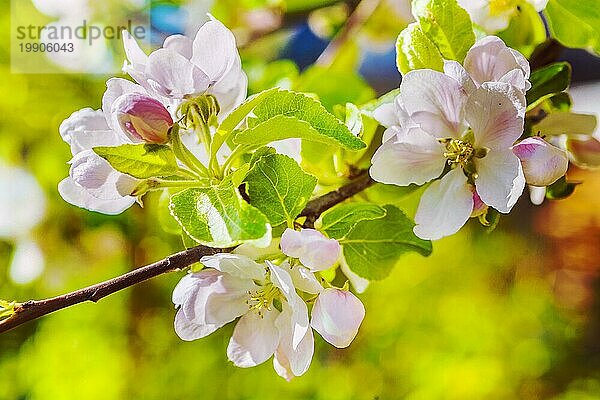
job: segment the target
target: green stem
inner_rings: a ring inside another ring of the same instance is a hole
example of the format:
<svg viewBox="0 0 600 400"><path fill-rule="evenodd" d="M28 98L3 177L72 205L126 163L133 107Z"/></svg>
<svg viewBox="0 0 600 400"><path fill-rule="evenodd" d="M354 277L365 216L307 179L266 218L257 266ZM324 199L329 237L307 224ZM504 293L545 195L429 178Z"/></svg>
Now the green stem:
<svg viewBox="0 0 600 400"><path fill-rule="evenodd" d="M179 131L178 125L174 125L171 132L171 137L172 147L175 154L178 159L189 168L193 171L197 173L202 177L209 177L210 175L209 171L187 148L183 143L180 136Z"/></svg>
<svg viewBox="0 0 600 400"><path fill-rule="evenodd" d="M223 164L222 168L221 169L222 173L225 174L230 170L231 166L232 163L236 160L242 155L249 150L249 147L248 147L244 145L237 145L232 152Z"/></svg>

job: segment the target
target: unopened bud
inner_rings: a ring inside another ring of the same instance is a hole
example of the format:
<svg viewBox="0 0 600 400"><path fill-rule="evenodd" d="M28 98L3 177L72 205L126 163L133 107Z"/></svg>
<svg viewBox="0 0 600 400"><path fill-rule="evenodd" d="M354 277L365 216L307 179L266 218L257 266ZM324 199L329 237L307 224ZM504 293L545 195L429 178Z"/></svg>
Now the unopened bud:
<svg viewBox="0 0 600 400"><path fill-rule="evenodd" d="M145 95L136 93L130 93L122 96L114 103L113 110L120 126L125 134L134 141L143 141L149 143L154 143L160 144L168 142L168 133L173 124L172 118L169 112L160 101Z"/></svg>

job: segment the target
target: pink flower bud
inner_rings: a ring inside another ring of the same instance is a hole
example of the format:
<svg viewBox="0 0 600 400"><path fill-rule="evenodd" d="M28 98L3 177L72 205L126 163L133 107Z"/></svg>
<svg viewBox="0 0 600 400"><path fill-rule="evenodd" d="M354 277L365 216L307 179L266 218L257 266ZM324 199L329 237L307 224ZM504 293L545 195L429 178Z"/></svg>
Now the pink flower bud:
<svg viewBox="0 0 600 400"><path fill-rule="evenodd" d="M349 291L335 288L327 288L320 293L314 305L312 312L311 326L328 342L336 347L341 348L348 347L355 337L364 318L365 314L365 309L361 301Z"/></svg>
<svg viewBox="0 0 600 400"><path fill-rule="evenodd" d="M520 159L526 180L529 185L538 186L547 186L553 183L566 173L568 166L568 160L566 152L550 144L540 137L530 137L516 144L512 149L514 154Z"/></svg>
<svg viewBox="0 0 600 400"><path fill-rule="evenodd" d="M113 114L116 118L120 127L123 131L132 141L137 142L141 141L149 143L164 143L168 141L168 131L173 126L173 121L169 111L165 108L161 102L149 96L137 93L131 93L120 96L112 107Z"/></svg>

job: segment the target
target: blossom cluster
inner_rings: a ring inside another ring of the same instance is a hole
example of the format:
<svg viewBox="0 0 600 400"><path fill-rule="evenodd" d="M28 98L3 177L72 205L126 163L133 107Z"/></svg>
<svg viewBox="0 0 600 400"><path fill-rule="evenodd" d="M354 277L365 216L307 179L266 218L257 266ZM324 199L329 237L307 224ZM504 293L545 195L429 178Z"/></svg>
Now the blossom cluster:
<svg viewBox="0 0 600 400"><path fill-rule="evenodd" d="M411 71L403 77L399 94L393 103L383 105L374 112L375 118L388 128L384 135L384 142L372 158L371 176L377 181L401 186L429 184L422 197L415 218L417 236L426 239L437 239L455 233L472 217L485 214L490 206L501 213L508 213L521 195L526 183L538 187L550 185L566 173L568 162L567 153L537 136L521 139L524 131L524 120L526 109L525 93L530 87L530 67L525 57L516 51L507 47L502 40L494 36L488 36L475 43L468 53L463 66L455 61L445 61L444 72L423 69Z"/></svg>

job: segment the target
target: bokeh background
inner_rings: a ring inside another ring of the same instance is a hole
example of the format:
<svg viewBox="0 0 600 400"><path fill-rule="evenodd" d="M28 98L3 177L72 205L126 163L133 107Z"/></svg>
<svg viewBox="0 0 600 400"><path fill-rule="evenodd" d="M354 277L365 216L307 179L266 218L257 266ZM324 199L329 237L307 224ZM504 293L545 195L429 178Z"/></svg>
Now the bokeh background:
<svg viewBox="0 0 600 400"><path fill-rule="evenodd" d="M362 297L368 313L358 336L350 348L338 351L316 337L316 355L307 374L288 383L274 374L270 362L253 369L235 369L225 356L231 325L205 339L189 343L179 340L172 328L174 310L169 296L181 273L170 274L113 295L96 304L83 304L27 324L0 336L0 400L123 399L553 399L568 400L600 399L600 173L571 167L569 178L584 181L570 198L533 207L525 194L512 214L491 234L473 222L455 236L434 242L434 253L429 259L411 255L402 259L388 279L373 284ZM68 173L69 148L59 139L58 126L72 111L85 107L99 108L107 75L87 64L55 61L62 73L41 75L11 73L9 1L0 0L0 86L0 298L21 300L53 296L104 280L163 257L182 248L180 239L161 230L158 198L149 196L143 209L135 206L119 216L110 217L72 207L58 196L56 185ZM146 10L151 13L153 46L159 45L167 34L196 31L209 10L236 32L252 93L275 85L318 94L327 108L348 101L360 104L398 86L400 78L394 64L393 40L410 19L406 0L363 0L359 6L370 12L352 31L351 38L329 59L318 59L333 36L341 29L359 2L326 0L222 0L194 1L153 1ZM32 19L41 23L59 18L63 9L77 7L92 21L107 22L109 11L141 6L139 1L19 0L28 4ZM576 109L590 111L598 107L598 60L582 51L567 50L560 56L574 63ZM385 198L413 214L418 199L387 188ZM107 48L102 63L120 64L124 57L121 48Z"/></svg>

